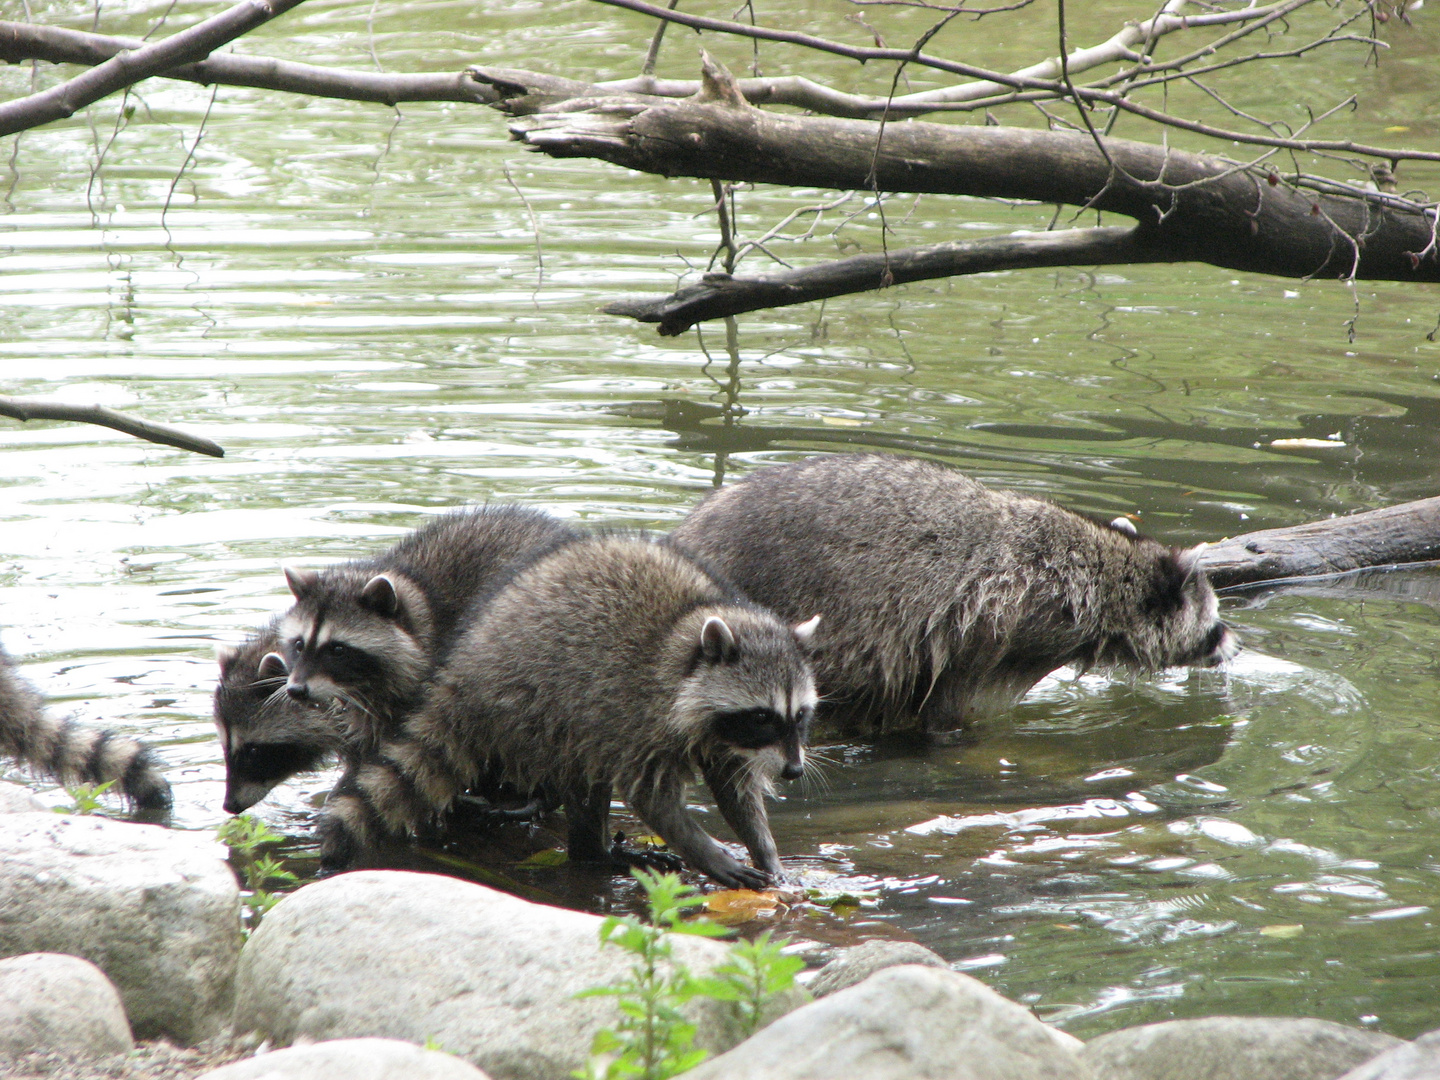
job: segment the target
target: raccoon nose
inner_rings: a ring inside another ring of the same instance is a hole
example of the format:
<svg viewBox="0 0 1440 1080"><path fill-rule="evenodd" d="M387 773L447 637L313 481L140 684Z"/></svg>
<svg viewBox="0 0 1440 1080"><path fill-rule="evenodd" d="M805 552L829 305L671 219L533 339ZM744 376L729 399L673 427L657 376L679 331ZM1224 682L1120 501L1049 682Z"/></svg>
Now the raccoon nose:
<svg viewBox="0 0 1440 1080"><path fill-rule="evenodd" d="M304 700L308 698L308 686L304 683L291 682L286 683L286 691L290 698L297 700Z"/></svg>
<svg viewBox="0 0 1440 1080"><path fill-rule="evenodd" d="M785 764L780 773L781 777L786 780L794 780L800 778L803 774L804 767L802 762L794 761L790 761Z"/></svg>

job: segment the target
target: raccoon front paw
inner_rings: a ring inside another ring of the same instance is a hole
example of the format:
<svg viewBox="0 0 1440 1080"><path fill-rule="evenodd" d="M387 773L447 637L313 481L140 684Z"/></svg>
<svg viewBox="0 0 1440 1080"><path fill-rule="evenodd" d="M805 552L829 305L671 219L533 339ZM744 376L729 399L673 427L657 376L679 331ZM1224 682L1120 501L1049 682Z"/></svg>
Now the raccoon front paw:
<svg viewBox="0 0 1440 1080"><path fill-rule="evenodd" d="M718 883L729 889L762 890L770 886L772 882L772 876L763 871L738 862L728 867L706 868L705 873Z"/></svg>

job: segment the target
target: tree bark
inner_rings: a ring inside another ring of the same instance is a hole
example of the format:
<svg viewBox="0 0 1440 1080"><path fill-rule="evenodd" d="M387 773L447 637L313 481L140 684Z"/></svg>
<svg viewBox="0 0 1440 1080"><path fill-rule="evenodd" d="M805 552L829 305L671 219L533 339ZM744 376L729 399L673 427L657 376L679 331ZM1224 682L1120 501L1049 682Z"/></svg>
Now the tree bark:
<svg viewBox="0 0 1440 1080"><path fill-rule="evenodd" d="M1087 134L992 126L958 126L919 122L881 124L862 120L777 114L734 103L695 99L651 103L583 98L514 120L510 132L529 146L554 157L593 157L647 173L818 188L968 195L1073 205L1124 215L1138 221L1131 241L1148 261L1199 261L1231 269L1289 277L1331 276L1410 281L1440 281L1440 255L1433 244L1435 217L1371 200L1298 192L1269 174L1260 174L1208 156L1122 139L1103 139L1104 155Z"/></svg>

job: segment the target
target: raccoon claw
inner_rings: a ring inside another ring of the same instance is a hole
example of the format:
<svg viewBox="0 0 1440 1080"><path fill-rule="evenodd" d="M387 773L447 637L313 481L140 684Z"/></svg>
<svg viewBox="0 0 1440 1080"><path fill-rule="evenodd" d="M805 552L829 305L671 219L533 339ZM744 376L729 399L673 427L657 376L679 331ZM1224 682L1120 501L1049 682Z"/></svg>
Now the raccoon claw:
<svg viewBox="0 0 1440 1080"><path fill-rule="evenodd" d="M625 833L617 832L609 853L612 861L621 866L644 868L673 873L679 873L684 867L683 861L673 853L663 849L647 846L642 847L626 843Z"/></svg>
<svg viewBox="0 0 1440 1080"><path fill-rule="evenodd" d="M769 887L772 883L772 876L763 871L737 863L733 868L723 871L708 870L707 875L723 886L730 889L742 889L758 891Z"/></svg>

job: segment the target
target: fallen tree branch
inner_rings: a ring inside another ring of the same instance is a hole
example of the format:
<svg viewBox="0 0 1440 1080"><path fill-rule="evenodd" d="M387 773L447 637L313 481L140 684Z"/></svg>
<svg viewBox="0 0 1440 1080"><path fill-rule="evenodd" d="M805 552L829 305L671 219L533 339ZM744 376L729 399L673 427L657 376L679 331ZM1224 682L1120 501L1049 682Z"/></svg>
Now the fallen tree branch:
<svg viewBox="0 0 1440 1080"><path fill-rule="evenodd" d="M1262 530L1199 546L1199 563L1218 589L1280 579L1332 575L1369 567L1440 560L1440 496L1287 528Z"/></svg>
<svg viewBox="0 0 1440 1080"><path fill-rule="evenodd" d="M591 157L652 174L809 187L968 195L1072 205L1122 214L1139 222L1136 241L1168 261L1199 261L1232 269L1290 277L1325 275L1408 281L1440 281L1440 263L1431 246L1435 212L1405 209L1380 194L1365 199L1295 191L1270 172L1254 172L1213 157L1130 140L1105 138L1106 158L1087 134L993 126L958 126L919 122L889 125L877 150L880 126L870 121L781 114L698 99L654 102L581 99L512 121L511 134L531 147L554 157ZM1125 174L1115 176L1110 160Z"/></svg>
<svg viewBox="0 0 1440 1080"><path fill-rule="evenodd" d="M623 300L605 305L603 312L658 325L661 336L676 336L699 322L761 309L793 305L920 280L1012 269L1081 265L1085 266L1175 261L1165 251L1137 242L1137 230L1125 226L1036 233L1019 233L971 241L956 241L878 254L859 255L814 266L752 277L738 277L714 272L666 297Z"/></svg>
<svg viewBox="0 0 1440 1080"><path fill-rule="evenodd" d="M304 0L243 0L240 4L156 43L118 53L75 78L48 89L0 105L0 137L71 116L81 108L136 83L180 65L202 60L212 51L298 5Z"/></svg>
<svg viewBox="0 0 1440 1080"><path fill-rule="evenodd" d="M149 442L166 445L214 457L224 457L224 449L212 441L174 428L124 414L102 406L85 406L0 396L0 415L24 422L32 420L55 420L85 423L107 427Z"/></svg>

